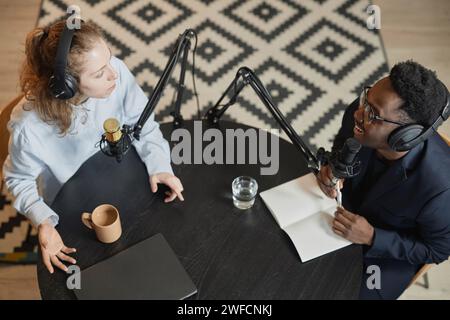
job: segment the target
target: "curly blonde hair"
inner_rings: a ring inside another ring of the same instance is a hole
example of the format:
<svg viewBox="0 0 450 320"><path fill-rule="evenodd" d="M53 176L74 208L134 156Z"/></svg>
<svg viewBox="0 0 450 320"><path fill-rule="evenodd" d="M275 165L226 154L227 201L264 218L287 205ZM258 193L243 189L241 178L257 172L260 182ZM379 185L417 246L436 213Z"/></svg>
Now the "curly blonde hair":
<svg viewBox="0 0 450 320"><path fill-rule="evenodd" d="M59 129L61 135L65 135L69 130L72 121L73 105L80 102L81 95L78 91L73 98L66 100L60 100L53 97L49 89L49 80L53 73L53 68L59 39L65 24L67 20L61 20L45 28L39 27L28 33L25 44L25 59L20 74L20 84L21 90L27 100L32 101L31 106L43 121L51 125L56 125ZM104 38L102 31L98 26L91 22L83 22L80 29L75 31L68 56L66 72L69 72L79 83L79 76L82 70L84 53L92 49L95 43Z"/></svg>

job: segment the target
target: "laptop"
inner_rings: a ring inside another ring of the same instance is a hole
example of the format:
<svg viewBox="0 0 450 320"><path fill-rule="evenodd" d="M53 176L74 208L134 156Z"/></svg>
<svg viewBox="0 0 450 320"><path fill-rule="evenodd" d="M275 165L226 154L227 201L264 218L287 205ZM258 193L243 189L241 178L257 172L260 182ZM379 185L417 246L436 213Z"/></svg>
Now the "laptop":
<svg viewBox="0 0 450 320"><path fill-rule="evenodd" d="M119 253L112 257L81 271L81 289L74 290L78 299L87 300L143 299L148 300L182 300L198 292L196 287L162 234L159 233Z"/></svg>

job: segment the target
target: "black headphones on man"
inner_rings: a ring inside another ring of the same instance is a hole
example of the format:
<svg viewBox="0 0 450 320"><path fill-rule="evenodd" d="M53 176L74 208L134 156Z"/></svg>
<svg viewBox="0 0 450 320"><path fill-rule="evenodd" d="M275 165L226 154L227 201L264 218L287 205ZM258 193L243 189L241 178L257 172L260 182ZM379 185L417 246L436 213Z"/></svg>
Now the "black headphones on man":
<svg viewBox="0 0 450 320"><path fill-rule="evenodd" d="M429 127L425 127L419 124L409 124L401 126L392 131L388 138L388 143L391 148L396 151L406 151L412 149L430 137L431 134L446 120L447 120L450 114L450 95L448 90L445 85L441 81L441 84L446 91L446 102L440 112L438 117Z"/></svg>
<svg viewBox="0 0 450 320"><path fill-rule="evenodd" d="M66 70L67 66L67 60L75 30L75 28L69 29L66 22L64 28L60 36L56 54L53 74L50 79L49 83L49 87L50 91L54 98L62 100L70 99L75 96L78 89L78 84L76 79Z"/></svg>

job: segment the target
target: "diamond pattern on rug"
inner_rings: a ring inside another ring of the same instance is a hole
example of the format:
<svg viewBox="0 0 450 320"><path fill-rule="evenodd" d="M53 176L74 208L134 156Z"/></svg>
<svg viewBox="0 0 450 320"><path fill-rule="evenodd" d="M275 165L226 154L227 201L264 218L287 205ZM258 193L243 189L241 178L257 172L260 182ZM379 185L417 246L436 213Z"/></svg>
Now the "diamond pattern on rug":
<svg viewBox="0 0 450 320"><path fill-rule="evenodd" d="M137 36L147 44L159 37L165 32L174 26L181 23L193 13L187 6L175 0L155 1L150 5L148 1L130 0L125 0L118 5L108 10L105 14L115 22Z"/></svg>
<svg viewBox="0 0 450 320"><path fill-rule="evenodd" d="M258 36L268 41L270 41L274 38L279 36L287 29L300 19L307 13L307 9L294 1L286 0L265 2L267 1L246 1L236 0L222 12L242 27L246 28Z"/></svg>
<svg viewBox="0 0 450 320"><path fill-rule="evenodd" d="M309 65L318 72L329 78L336 83L344 79L347 74L354 69L375 49L372 45L325 18L319 21L303 33L285 48L287 52L296 58ZM349 53L346 55L342 54L345 49Z"/></svg>
<svg viewBox="0 0 450 320"><path fill-rule="evenodd" d="M3 183L1 183L0 190L0 262L17 263L33 263L36 261L37 253L37 238L36 231L25 217L17 212L12 206L12 199L8 193Z"/></svg>

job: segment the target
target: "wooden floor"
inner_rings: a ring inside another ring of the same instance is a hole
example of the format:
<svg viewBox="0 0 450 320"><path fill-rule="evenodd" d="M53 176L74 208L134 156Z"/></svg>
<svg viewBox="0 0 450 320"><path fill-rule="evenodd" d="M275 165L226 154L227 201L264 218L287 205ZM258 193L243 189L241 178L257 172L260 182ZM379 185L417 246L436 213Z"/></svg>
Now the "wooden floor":
<svg viewBox="0 0 450 320"><path fill-rule="evenodd" d="M37 283L36 268L34 265L19 266L9 265L0 265L0 300L14 300L19 299L34 300L41 299Z"/></svg>
<svg viewBox="0 0 450 320"><path fill-rule="evenodd" d="M0 1L0 39L2 44L0 48L0 106L4 106L9 101L17 95L19 91L18 84L19 77L18 72L24 56L24 44L26 34L35 26L40 8L40 0L15 0L13 1Z"/></svg>
<svg viewBox="0 0 450 320"><path fill-rule="evenodd" d="M436 71L440 79L450 88L450 0L373 0L374 4L379 5L381 9L381 31L387 54L388 61L390 66L399 61L413 59ZM4 105L18 94L18 70L23 57L23 44L26 33L34 27L40 7L40 0L15 0L13 1L0 1L0 39L2 44L0 48L0 106ZM37 287L36 271L34 266L0 266L0 299L40 299L39 291ZM449 261L430 271L430 290L421 290L418 286L414 286L404 294L402 298L438 298L450 299L449 286L450 268ZM450 121L447 121L439 130L450 136Z"/></svg>

